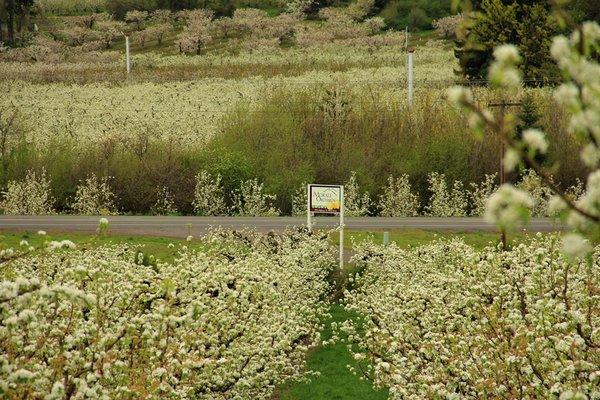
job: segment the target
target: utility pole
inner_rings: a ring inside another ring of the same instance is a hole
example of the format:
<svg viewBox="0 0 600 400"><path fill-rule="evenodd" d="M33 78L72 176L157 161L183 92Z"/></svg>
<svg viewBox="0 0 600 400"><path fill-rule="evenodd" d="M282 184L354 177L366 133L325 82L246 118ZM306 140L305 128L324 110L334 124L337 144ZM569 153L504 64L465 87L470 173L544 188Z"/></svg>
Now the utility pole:
<svg viewBox="0 0 600 400"><path fill-rule="evenodd" d="M502 100L502 101L494 103L489 103L488 107L500 109L500 116L502 123L501 125L504 126L506 109L508 107L516 107L521 106L522 102L507 102L506 100ZM505 184L507 180L506 177L506 173L504 163L505 151L506 153L505 145L503 141L501 141L500 164L499 176L500 184L501 185ZM507 250L507 243L506 230L502 228L501 233L501 240L503 249Z"/></svg>

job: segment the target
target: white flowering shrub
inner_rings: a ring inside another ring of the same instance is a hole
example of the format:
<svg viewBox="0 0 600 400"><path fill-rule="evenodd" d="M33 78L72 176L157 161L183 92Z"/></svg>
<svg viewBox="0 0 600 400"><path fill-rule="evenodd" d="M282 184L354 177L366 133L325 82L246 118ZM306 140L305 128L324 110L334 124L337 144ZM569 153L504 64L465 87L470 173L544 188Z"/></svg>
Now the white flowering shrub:
<svg viewBox="0 0 600 400"><path fill-rule="evenodd" d="M298 188L294 193L292 197L292 216L306 216L307 212L308 202L308 185L303 183Z"/></svg>
<svg viewBox="0 0 600 400"><path fill-rule="evenodd" d="M275 387L288 380L303 379L306 353L311 345L318 343L321 320L327 309L324 299L330 289L325 278L335 263L326 237L295 231L281 236L228 232L209 236L211 250L205 253L190 252L183 248L175 263L152 262L135 248L112 246L88 250L65 250L15 259L2 263L0 290L0 397L12 399L61 399L65 398L148 399L270 399Z"/></svg>
<svg viewBox="0 0 600 400"><path fill-rule="evenodd" d="M275 195L268 194L264 192L264 185L258 182L258 179L253 179L242 182L240 187L233 197L233 207L234 213L240 216L275 216L279 215L279 211L271 205L277 199Z"/></svg>
<svg viewBox="0 0 600 400"><path fill-rule="evenodd" d="M488 199L485 206L484 217L486 221L497 226L503 230L513 230L519 227L521 222L526 222L530 216L530 211L534 204L530 195L525 191L518 189L511 185L503 185L493 194Z"/></svg>
<svg viewBox="0 0 600 400"><path fill-rule="evenodd" d="M143 11L133 10L132 11L128 11L125 16L124 19L127 23L134 24L136 29L139 30L144 22L147 20L149 15L147 11Z"/></svg>
<svg viewBox="0 0 600 400"><path fill-rule="evenodd" d="M110 223L108 219L104 217L103 217L99 219L98 225L96 230L98 235L101 236L107 236L109 231L109 227Z"/></svg>
<svg viewBox="0 0 600 400"><path fill-rule="evenodd" d="M221 184L221 177L218 173L214 178L209 172L202 170L196 176L196 181L194 193L194 199L192 203L194 208L194 212L198 215L205 216L216 216L226 214L226 209L223 191Z"/></svg>
<svg viewBox="0 0 600 400"><path fill-rule="evenodd" d="M572 201L576 201L580 199L585 193L585 186L581 180L577 179L575 183L566 190L566 194Z"/></svg>
<svg viewBox="0 0 600 400"><path fill-rule="evenodd" d="M368 215L369 209L371 202L368 192L361 193L359 185L356 176L356 172L352 171L348 180L344 185L344 211L346 216L364 216Z"/></svg>
<svg viewBox="0 0 600 400"><path fill-rule="evenodd" d="M531 215L537 217L548 216L548 204L552 195L552 190L542 182L542 179L532 170L528 170L524 175L521 180L516 186L517 188L526 192L530 195L533 202L531 210Z"/></svg>
<svg viewBox="0 0 600 400"><path fill-rule="evenodd" d="M457 240L437 242L415 249L401 250L394 244L384 247L367 242L357 247L354 259L365 272L353 278L354 287L345 293L346 308L362 316L359 322L346 321L339 328L347 333L356 364L353 368L356 372L362 371L373 379L376 386L390 387L389 399L424 398L465 399L502 398L562 398L574 393L580 398L598 398L600 394L600 300L597 289L600 283L600 247L596 248L591 264L580 261L570 261L561 254L559 237L539 237L507 252L493 246L479 252Z"/></svg>
<svg viewBox="0 0 600 400"><path fill-rule="evenodd" d="M82 184L77 187L74 201L71 205L72 213L83 215L114 215L118 214L115 203L115 196L108 183L108 177L98 178L93 172Z"/></svg>
<svg viewBox="0 0 600 400"><path fill-rule="evenodd" d="M286 3L286 12L299 19L305 19L310 12L318 7L315 0L292 0Z"/></svg>
<svg viewBox="0 0 600 400"><path fill-rule="evenodd" d="M27 172L25 179L22 181L12 181L8 182L7 189L2 192L2 199L0 202L0 209L4 214L19 215L42 215L54 213L53 205L54 201L51 196L50 179L46 176L46 172L43 168L39 174L31 170Z"/></svg>
<svg viewBox="0 0 600 400"><path fill-rule="evenodd" d="M438 34L443 37L447 39L456 38L457 34L457 31L460 27L467 20L467 16L462 13L454 15L443 17L432 22L432 25L435 29Z"/></svg>
<svg viewBox="0 0 600 400"><path fill-rule="evenodd" d="M426 214L431 216L442 217L467 216L468 196L461 181L455 181L451 189L447 186L445 175L436 172L432 172L428 176L429 192L431 193L430 202L425 207Z"/></svg>
<svg viewBox="0 0 600 400"><path fill-rule="evenodd" d="M470 199L471 207L470 215L475 216L484 216L487 201L498 188L496 182L497 178L497 174L495 173L490 175L486 174L484 180L478 184L470 182L471 190L468 195Z"/></svg>
<svg viewBox="0 0 600 400"><path fill-rule="evenodd" d="M381 210L381 216L388 217L417 216L420 204L418 196L414 193L412 191L408 175L405 174L397 178L390 176L388 178L388 183L379 199L379 207Z"/></svg>
<svg viewBox="0 0 600 400"><path fill-rule="evenodd" d="M185 25L182 32L178 36L177 44L180 52L185 53L190 53L198 55L203 51L207 43L212 40L210 29L211 23L213 16L213 12L205 9L196 9L198 10L183 11L183 18L185 21Z"/></svg>
<svg viewBox="0 0 600 400"><path fill-rule="evenodd" d="M565 240L565 251L574 250L580 256L579 250L590 246L585 242L585 236L595 243L600 243L600 131L598 122L600 118L600 93L597 89L600 81L600 66L595 55L600 45L600 27L597 22L588 21L576 26L564 17L566 12L559 3L555 3L556 16L574 31L570 36L558 36L553 39L551 53L566 80L555 92L555 100L564 107L570 115L569 131L580 138L583 144L580 154L580 158L590 171L586 181L586 192L575 200L552 181L551 176L536 160L536 155L545 154L550 146L543 131L535 129L526 130L520 139L514 137L515 121L514 115L498 118L475 102L470 90L460 87L455 87L448 91L448 100L470 113L469 120L473 128L481 133L486 127L497 134L509 147L504 159L505 170L512 171L520 164L532 169L555 196L550 202L552 214L559 213L563 219L578 234L569 236L569 241ZM517 47L513 45L507 44L496 48L494 52L495 60L489 68L489 81L492 86L502 90L507 94L514 94L522 85L522 75L517 67L521 60ZM510 204L494 202L495 206L510 207ZM502 210L492 210L489 215L500 215Z"/></svg>
<svg viewBox="0 0 600 400"><path fill-rule="evenodd" d="M173 215L178 213L177 209L172 195L166 185L158 188L156 201L151 210L152 215Z"/></svg>

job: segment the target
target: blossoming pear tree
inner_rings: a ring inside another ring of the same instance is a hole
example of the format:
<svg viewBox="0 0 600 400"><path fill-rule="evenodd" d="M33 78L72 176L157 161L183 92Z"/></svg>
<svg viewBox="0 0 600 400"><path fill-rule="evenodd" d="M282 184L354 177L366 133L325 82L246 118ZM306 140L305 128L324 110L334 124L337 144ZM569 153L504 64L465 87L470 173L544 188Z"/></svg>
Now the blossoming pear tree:
<svg viewBox="0 0 600 400"><path fill-rule="evenodd" d="M509 147L503 159L506 172L514 170L520 164L534 171L555 195L550 201L550 208L559 214L574 232L564 237L565 250L574 255L581 255L591 248L586 240L597 244L600 240L600 66L594 57L600 49L600 27L597 22L590 21L574 27L570 36L556 36L550 50L564 76L564 82L555 91L555 98L570 114L569 131L585 143L580 150L580 158L590 171L586 183L585 193L576 200L552 181L548 171L536 161L535 155L548 153L549 144L543 131L536 129L527 129L519 140L512 133L517 121L516 114L495 115L475 101L470 90L463 87L452 87L447 94L450 101L470 113L469 123L479 135L486 129L495 133ZM532 200L528 194L507 183L488 200L486 218L504 228L513 228L522 220L528 218ZM513 95L522 86L522 77L517 67L522 59L515 45L507 44L494 49L495 60L489 70L489 81L491 86L504 91L507 96ZM556 14L565 24L569 24L568 15L558 8Z"/></svg>

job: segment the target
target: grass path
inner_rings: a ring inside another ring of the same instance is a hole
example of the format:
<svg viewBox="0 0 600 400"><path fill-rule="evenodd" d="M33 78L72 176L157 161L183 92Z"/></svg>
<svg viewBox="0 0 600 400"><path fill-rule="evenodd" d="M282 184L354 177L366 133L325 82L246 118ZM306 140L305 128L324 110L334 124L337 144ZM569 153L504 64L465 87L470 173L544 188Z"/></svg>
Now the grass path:
<svg viewBox="0 0 600 400"><path fill-rule="evenodd" d="M307 358L307 369L321 373L319 377L313 378L310 382L295 384L282 389L277 398L281 400L313 400L317 399L330 400L386 400L388 395L387 390L374 390L370 382L361 380L350 372L346 365L354 363L344 343L336 343L330 345L317 347ZM342 322L352 317L340 304L332 304L330 311L332 318L327 321L325 329L322 334L323 339L327 340L331 338L332 333L331 322Z"/></svg>
<svg viewBox="0 0 600 400"><path fill-rule="evenodd" d="M275 398L277 400L386 400L388 396L388 389L374 390L371 382L361 379L349 371L347 364L355 365L346 344L337 342L326 346L319 346L310 353L307 359L307 369L321 373L319 377L313 378L310 382L293 384L281 389ZM498 235L493 233L469 232L438 232L411 230L391 232L389 240L404 248L422 245L436 239L453 237L462 239L467 243L477 248L481 248L498 242ZM341 323L346 320L357 318L347 312L334 298L330 310L331 318L327 320L322 335L322 340L329 340L332 336L331 322ZM370 238L376 242L381 243L383 239L383 232L349 232L349 239L345 246L349 251L352 246L351 242L361 242ZM347 282L347 276L352 272L353 266L349 264L343 271L339 271L336 275L337 286L336 297L340 297ZM510 237L516 241L524 240L525 235L521 233ZM333 244L339 244L339 238L335 232L331 237Z"/></svg>

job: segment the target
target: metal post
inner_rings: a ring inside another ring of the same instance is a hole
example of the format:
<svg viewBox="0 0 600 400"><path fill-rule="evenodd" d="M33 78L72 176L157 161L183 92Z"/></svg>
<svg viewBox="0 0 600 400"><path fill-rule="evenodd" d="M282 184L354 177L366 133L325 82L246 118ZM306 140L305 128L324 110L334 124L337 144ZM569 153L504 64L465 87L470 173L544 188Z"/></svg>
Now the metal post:
<svg viewBox="0 0 600 400"><path fill-rule="evenodd" d="M130 47L130 43L129 36L125 34L126 57L127 71L128 76L131 72L131 66Z"/></svg>
<svg viewBox="0 0 600 400"><path fill-rule="evenodd" d="M340 195L341 199L340 206L340 224L339 245L339 267L341 271L344 266L344 187L340 185Z"/></svg>
<svg viewBox="0 0 600 400"><path fill-rule="evenodd" d="M385 246L389 245L390 239L389 232L383 232L383 245Z"/></svg>
<svg viewBox="0 0 600 400"><path fill-rule="evenodd" d="M409 43L408 36L408 26L406 26L405 29L405 49L408 50L408 41Z"/></svg>
<svg viewBox="0 0 600 400"><path fill-rule="evenodd" d="M312 223L311 219L312 215L311 216L310 203L311 200L310 195L311 197L310 188L311 184L308 184L307 187L307 227L309 231L312 231Z"/></svg>
<svg viewBox="0 0 600 400"><path fill-rule="evenodd" d="M408 49L408 53L407 70L408 92L408 105L412 105L414 92L413 65L413 57L414 49L410 48L412 49Z"/></svg>

